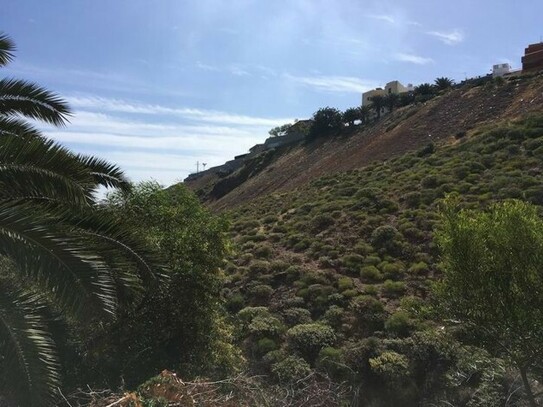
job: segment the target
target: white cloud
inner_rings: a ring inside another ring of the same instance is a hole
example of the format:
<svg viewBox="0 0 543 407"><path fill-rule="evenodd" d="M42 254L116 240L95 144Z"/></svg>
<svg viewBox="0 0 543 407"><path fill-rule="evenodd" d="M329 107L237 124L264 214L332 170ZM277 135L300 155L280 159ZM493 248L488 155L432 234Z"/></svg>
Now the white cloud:
<svg viewBox="0 0 543 407"><path fill-rule="evenodd" d="M294 76L289 74L285 74L285 77L290 80L301 85L309 87L319 91L351 93L360 93L377 87L377 82L365 80L355 77L335 76L313 76L309 77L299 76Z"/></svg>
<svg viewBox="0 0 543 407"><path fill-rule="evenodd" d="M459 29L454 30L449 32L431 31L426 33L426 34L433 36L437 38L444 43L448 45L455 45L462 42L465 37L463 32Z"/></svg>
<svg viewBox="0 0 543 407"><path fill-rule="evenodd" d="M412 54L402 53L397 53L394 57L396 58L395 59L402 62L406 62L415 64L422 65L428 64L434 62L433 59Z"/></svg>
<svg viewBox="0 0 543 407"><path fill-rule="evenodd" d="M367 15L367 17L372 19L384 21L395 25L396 21L392 16L388 15L380 15L370 14L372 15Z"/></svg>
<svg viewBox="0 0 543 407"><path fill-rule="evenodd" d="M153 178L164 184L169 184L185 177L194 170L195 161L206 162L208 168L222 164L240 154L247 152L249 148L265 139L270 128L288 122L292 122L291 118L268 118L240 115L225 112L186 108L172 108L167 106L146 104L118 99L103 98L89 95L67 97L69 102L75 109L74 117L66 128L56 129L43 129L47 136L72 148L79 152L100 156L121 166L133 180Z"/></svg>
<svg viewBox="0 0 543 407"><path fill-rule="evenodd" d="M105 98L92 96L88 97L71 96L66 98L70 105L76 108L89 109L103 111L134 114L157 115L173 116L181 119L212 123L220 123L225 125L258 126L265 126L274 127L292 120L289 118L266 118L242 115L238 115L224 112L191 108L173 108L165 106L137 103L116 99Z"/></svg>

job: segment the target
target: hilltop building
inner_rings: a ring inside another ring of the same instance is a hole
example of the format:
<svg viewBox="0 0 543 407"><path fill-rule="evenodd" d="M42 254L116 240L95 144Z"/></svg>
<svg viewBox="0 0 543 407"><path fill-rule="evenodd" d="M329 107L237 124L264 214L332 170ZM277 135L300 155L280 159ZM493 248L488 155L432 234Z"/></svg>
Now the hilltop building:
<svg viewBox="0 0 543 407"><path fill-rule="evenodd" d="M512 70L511 65L508 63L504 63L500 64L497 64L493 65L492 71L492 75L494 78L498 77L502 77L508 75Z"/></svg>
<svg viewBox="0 0 543 407"><path fill-rule="evenodd" d="M531 44L525 49L525 54L522 58L523 71L538 70L543 69L543 42Z"/></svg>
<svg viewBox="0 0 543 407"><path fill-rule="evenodd" d="M362 105L367 105L371 104L371 98L377 95L384 96L394 93L395 94L400 94L409 92L414 90L413 84L408 84L408 86L405 86L398 81L394 80L386 84L384 88L378 88L369 91L362 94Z"/></svg>

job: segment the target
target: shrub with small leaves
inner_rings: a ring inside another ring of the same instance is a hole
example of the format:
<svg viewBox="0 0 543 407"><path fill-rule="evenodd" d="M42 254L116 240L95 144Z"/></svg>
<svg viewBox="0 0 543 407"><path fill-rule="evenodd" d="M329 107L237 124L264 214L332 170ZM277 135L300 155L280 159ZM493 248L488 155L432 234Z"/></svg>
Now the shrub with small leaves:
<svg viewBox="0 0 543 407"><path fill-rule="evenodd" d="M292 326L301 324L310 323L312 320L310 311L304 308L294 307L296 308L289 308L282 311L282 315L287 325Z"/></svg>
<svg viewBox="0 0 543 407"><path fill-rule="evenodd" d="M313 362L322 348L333 345L336 340L336 336L332 328L327 325L315 323L303 324L295 326L289 329L286 334L286 339L290 348L299 353L307 360L311 363Z"/></svg>
<svg viewBox="0 0 543 407"><path fill-rule="evenodd" d="M280 361L272 365L271 370L272 372L279 382L286 383L294 383L308 376L311 372L311 368L307 362L303 359L295 355L291 355Z"/></svg>
<svg viewBox="0 0 543 407"><path fill-rule="evenodd" d="M360 276L363 280L367 281L371 281L373 282L382 280L383 277L381 273L378 268L372 265L368 266L366 266L361 268L360 272Z"/></svg>
<svg viewBox="0 0 543 407"><path fill-rule="evenodd" d="M386 351L374 358L370 358L369 362L372 372L386 380L397 381L406 378L409 374L409 361L407 357L396 352L390 351Z"/></svg>

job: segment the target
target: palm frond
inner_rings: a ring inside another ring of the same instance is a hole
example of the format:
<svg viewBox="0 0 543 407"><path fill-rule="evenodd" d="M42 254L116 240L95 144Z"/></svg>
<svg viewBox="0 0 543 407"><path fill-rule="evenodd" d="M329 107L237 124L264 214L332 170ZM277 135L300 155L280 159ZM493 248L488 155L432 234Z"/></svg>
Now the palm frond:
<svg viewBox="0 0 543 407"><path fill-rule="evenodd" d="M22 275L35 281L53 295L63 307L75 314L82 315L103 310L111 314L115 312L117 301L114 278L111 269L94 249L76 235L61 227L63 215L72 211L57 208L55 216L51 216L52 208L40 210L37 206L24 203L0 202L0 254L9 257L16 264Z"/></svg>
<svg viewBox="0 0 543 407"><path fill-rule="evenodd" d="M124 191L129 191L131 187L131 183L130 182L122 170L116 165L102 159L92 156L77 155L77 159L90 169L91 173L97 184L105 187L118 188Z"/></svg>
<svg viewBox="0 0 543 407"><path fill-rule="evenodd" d="M38 406L45 406L53 403L56 390L60 383L59 365L54 342L48 329L46 320L43 315L46 304L43 297L35 293L24 291L0 279L0 355L4 355L0 362L0 382L6 383L6 387L18 395L23 397L19 405Z"/></svg>
<svg viewBox="0 0 543 407"><path fill-rule="evenodd" d="M0 137L6 135L30 138L38 137L42 137L40 131L24 121L14 117L8 117L0 115Z"/></svg>
<svg viewBox="0 0 543 407"><path fill-rule="evenodd" d="M33 83L27 81L14 79L2 79L0 82L0 114L5 116L12 115L20 115L34 119L39 120L59 126L64 125L71 113L67 103L59 96Z"/></svg>
<svg viewBox="0 0 543 407"><path fill-rule="evenodd" d="M11 62L14 56L15 46L14 42L12 41L10 37L3 33L0 33L0 66L4 66Z"/></svg>
<svg viewBox="0 0 543 407"><path fill-rule="evenodd" d="M81 186L80 184L65 176L54 173L50 171L28 165L10 164L6 165L0 163L0 201L11 200L23 200L40 199L46 202L60 202L64 205L84 206L89 204L92 199Z"/></svg>
<svg viewBox="0 0 543 407"><path fill-rule="evenodd" d="M41 138L36 138L26 139L11 135L6 135L0 138L0 163L4 166L19 166L19 168L34 168L46 171L77 183L90 195L91 191L96 187L96 183L87 166L68 150L52 141Z"/></svg>

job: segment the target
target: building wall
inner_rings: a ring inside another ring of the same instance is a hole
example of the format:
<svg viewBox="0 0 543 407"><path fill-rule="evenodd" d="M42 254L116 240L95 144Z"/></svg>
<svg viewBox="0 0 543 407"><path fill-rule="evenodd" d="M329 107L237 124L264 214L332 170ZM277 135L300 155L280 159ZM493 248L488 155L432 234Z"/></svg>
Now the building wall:
<svg viewBox="0 0 543 407"><path fill-rule="evenodd" d="M500 77L505 75L511 72L511 68L510 64L506 63L502 63L504 64L499 64L493 65L493 77Z"/></svg>
<svg viewBox="0 0 543 407"><path fill-rule="evenodd" d="M385 94L389 94L393 93L397 94L404 93L408 91L408 88L404 86L398 81L392 81L388 83L387 83L385 87Z"/></svg>
<svg viewBox="0 0 543 407"><path fill-rule="evenodd" d="M373 90L366 92L362 94L362 105L366 105L371 104L371 100L370 100L373 96L380 95L384 96L386 91L380 88L378 88Z"/></svg>
<svg viewBox="0 0 543 407"><path fill-rule="evenodd" d="M399 94L408 92L413 90L401 84L399 81L395 80L387 83L384 89L379 88L366 92L362 94L362 105L366 105L371 104L371 97L378 95L385 96L392 93Z"/></svg>
<svg viewBox="0 0 543 407"><path fill-rule="evenodd" d="M522 58L523 71L543 69L543 43L539 43L535 44L530 44L525 50L525 54Z"/></svg>

